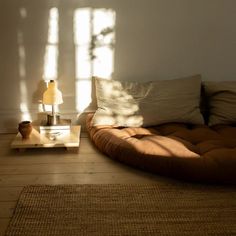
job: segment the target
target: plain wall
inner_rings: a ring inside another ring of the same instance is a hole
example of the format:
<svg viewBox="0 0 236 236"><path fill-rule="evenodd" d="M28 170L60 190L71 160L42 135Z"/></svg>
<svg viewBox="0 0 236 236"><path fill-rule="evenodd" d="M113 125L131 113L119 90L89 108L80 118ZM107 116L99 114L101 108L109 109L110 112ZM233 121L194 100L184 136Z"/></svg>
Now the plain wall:
<svg viewBox="0 0 236 236"><path fill-rule="evenodd" d="M0 123L0 132L15 131L22 116L22 101L26 102L27 108L33 119L37 119L40 114L38 108L38 99L42 94L41 86L43 73L45 46L47 44L48 18L50 8L57 7L59 11L59 47L58 76L59 84L64 96L64 102L60 107L60 111L65 118L69 117L76 121L79 114L75 108L75 84L75 46L73 42L73 14L76 9L86 7L111 9L116 13L114 59L114 78L132 80L144 81L160 79L171 79L201 73L203 80L236 80L236 29L235 25L236 19L236 0L92 0L59 0L55 1L45 0L0 0ZM19 44L24 45L24 60L20 59ZM20 82L23 78L26 87L20 88ZM27 13L23 19L22 14L22 7ZM22 63L24 68L21 72Z"/></svg>

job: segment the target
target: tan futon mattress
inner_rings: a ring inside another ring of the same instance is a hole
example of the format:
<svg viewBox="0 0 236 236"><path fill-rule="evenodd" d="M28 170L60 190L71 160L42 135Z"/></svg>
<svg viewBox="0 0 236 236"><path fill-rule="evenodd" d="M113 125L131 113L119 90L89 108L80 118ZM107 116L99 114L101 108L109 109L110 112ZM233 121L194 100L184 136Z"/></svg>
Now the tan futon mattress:
<svg viewBox="0 0 236 236"><path fill-rule="evenodd" d="M91 121L93 114L89 114L86 121L87 129L90 135L91 139L99 150L114 159L141 169L162 175L173 177L190 181L204 182L225 183L236 183L236 127L225 125L218 125L211 128L205 125L194 125L171 123L148 128L121 128L109 126L92 126Z"/></svg>

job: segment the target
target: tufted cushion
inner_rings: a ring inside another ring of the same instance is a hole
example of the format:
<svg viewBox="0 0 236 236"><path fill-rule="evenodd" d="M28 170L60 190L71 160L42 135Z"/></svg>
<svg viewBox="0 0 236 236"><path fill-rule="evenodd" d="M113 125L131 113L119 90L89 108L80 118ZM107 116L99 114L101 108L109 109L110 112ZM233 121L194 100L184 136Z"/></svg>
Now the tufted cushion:
<svg viewBox="0 0 236 236"><path fill-rule="evenodd" d="M190 125L173 123L165 124L149 128L135 127L137 128L115 128L111 126L91 126L92 113L87 116L87 128L92 140L98 148L98 149L112 158L139 168L156 173L190 181L225 183L236 183L236 127L224 125L220 125L210 128L204 125Z"/></svg>

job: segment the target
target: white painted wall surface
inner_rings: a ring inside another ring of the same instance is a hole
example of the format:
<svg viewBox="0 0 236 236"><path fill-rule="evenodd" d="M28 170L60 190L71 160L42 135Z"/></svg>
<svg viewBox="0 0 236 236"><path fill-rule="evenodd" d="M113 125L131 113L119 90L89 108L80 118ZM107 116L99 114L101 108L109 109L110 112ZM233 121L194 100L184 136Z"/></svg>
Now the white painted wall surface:
<svg viewBox="0 0 236 236"><path fill-rule="evenodd" d="M29 114L31 119L34 120L41 115L42 107L39 101L43 91L45 63L45 53L48 42L48 24L50 9L54 8L58 9L58 54L57 77L59 85L64 97L64 102L59 108L64 117L70 117L75 121L80 113L76 108L79 101L75 90L76 72L74 32L74 15L76 10L85 8L94 9L111 9L115 14L114 78L144 81L160 79L170 79L198 73L202 74L203 80L236 80L236 0L230 0L53 0L0 0L0 128L0 132L15 131L19 121L26 118L25 114Z"/></svg>

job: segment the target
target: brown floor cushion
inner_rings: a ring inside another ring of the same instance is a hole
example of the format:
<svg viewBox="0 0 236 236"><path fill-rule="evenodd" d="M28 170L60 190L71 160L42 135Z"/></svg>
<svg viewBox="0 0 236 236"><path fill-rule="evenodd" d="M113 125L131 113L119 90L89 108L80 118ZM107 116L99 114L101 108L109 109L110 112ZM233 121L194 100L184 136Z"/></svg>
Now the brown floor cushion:
<svg viewBox="0 0 236 236"><path fill-rule="evenodd" d="M236 184L236 127L225 125L218 125L210 128L205 125L192 125L172 123L157 126L148 128L117 128L110 126L91 126L92 113L87 116L87 126L91 139L99 150L112 158L133 166L162 175L169 176L189 181L223 183L227 183Z"/></svg>

